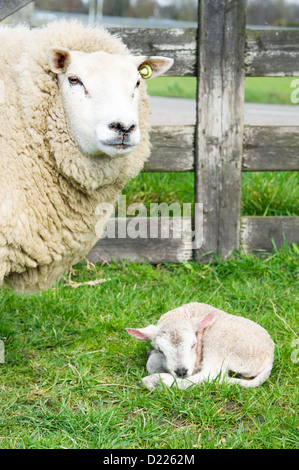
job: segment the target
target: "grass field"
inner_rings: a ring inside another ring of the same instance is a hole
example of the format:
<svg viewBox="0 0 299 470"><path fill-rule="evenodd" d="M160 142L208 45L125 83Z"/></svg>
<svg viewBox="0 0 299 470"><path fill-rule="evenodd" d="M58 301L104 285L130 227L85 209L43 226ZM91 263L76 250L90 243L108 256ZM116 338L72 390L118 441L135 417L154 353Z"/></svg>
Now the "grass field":
<svg viewBox="0 0 299 470"><path fill-rule="evenodd" d="M296 77L245 77L245 101L248 102L269 103L278 104L294 104L291 100L291 94L298 90L299 85L295 83ZM194 99L196 95L196 79L193 77L159 77L154 80L148 82L148 91L150 95L163 96L181 97ZM299 92L298 95L296 94L295 98L299 98ZM292 82L294 86L291 86Z"/></svg>
<svg viewBox="0 0 299 470"><path fill-rule="evenodd" d="M297 245L286 246L263 258L237 253L230 260L202 266L189 261L178 265L139 265L127 262L99 265L89 270L84 263L75 266L72 280L80 285L75 289L67 276L46 292L30 296L22 296L0 287L0 339L5 349L5 361L0 366L0 448L138 449L265 448L298 449L299 439L298 399L299 392L298 373L299 348L298 331L298 299L299 249ZM239 314L258 322L269 331L276 345L274 365L270 379L257 389L242 389L235 385L212 383L183 391L161 387L151 392L136 385L145 374L146 352L150 345L129 336L125 331L126 327L140 327L157 321L160 315L170 309L191 301L206 302L230 313ZM242 215L298 215L298 173L268 173L248 173L243 175ZM151 202L193 202L193 174L140 174L124 188L128 203L141 201L148 206ZM99 279L106 280L101 284L91 286L82 283Z"/></svg>
<svg viewBox="0 0 299 470"><path fill-rule="evenodd" d="M294 216L299 215L299 177L298 172L251 172L242 174L242 201L241 216ZM143 203L149 212L150 203L160 203L165 202L169 204L176 202L180 204L194 202L194 177L193 173L142 173L136 178L128 183L123 192L126 196L126 201L128 205L134 202Z"/></svg>
<svg viewBox="0 0 299 470"><path fill-rule="evenodd" d="M298 247L284 248L263 260L250 255L237 255L230 260L212 265L199 266L190 261L179 266L160 266L138 265L122 262L89 270L83 265L76 265L74 280L79 283L100 278L107 281L99 286L82 285L76 289L69 286L67 277L50 290L41 294L23 297L2 288L0 302L1 313L0 328L5 347L5 363L0 366L0 448L112 448L171 449L224 448L296 448L298 444L298 371L299 343L293 331L298 330ZM239 314L258 322L268 330L276 344L275 360L271 377L264 385L255 389L242 389L235 385L212 383L184 391L162 388L150 392L136 385L145 374L146 351L150 346L127 335L124 328L143 326L157 321L162 312L196 299L233 313Z"/></svg>

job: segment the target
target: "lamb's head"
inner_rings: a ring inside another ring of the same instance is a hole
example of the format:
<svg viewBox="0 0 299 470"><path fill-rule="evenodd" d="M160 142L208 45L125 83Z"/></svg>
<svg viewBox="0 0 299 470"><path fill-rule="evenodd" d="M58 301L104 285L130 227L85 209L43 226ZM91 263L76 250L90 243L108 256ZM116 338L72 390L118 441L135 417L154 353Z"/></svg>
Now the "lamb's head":
<svg viewBox="0 0 299 470"><path fill-rule="evenodd" d="M137 329L128 328L127 331L130 335L137 337L139 339L150 339L155 350L161 357L161 363L164 369L175 377L187 377L195 373L198 351L201 346L197 341L201 341L199 332L208 326L214 316L214 313L210 313L201 320L195 319L190 319L179 321L171 321L157 325L150 325L145 328Z"/></svg>
<svg viewBox="0 0 299 470"><path fill-rule="evenodd" d="M143 79L152 78L168 70L173 63L172 59L161 57L151 57L109 54L101 51L87 53L80 51L72 51L59 47L52 47L49 52L49 64L51 71L57 74L58 78L60 91L71 134L84 154L95 156L105 154L112 157L128 154L140 142L140 135L138 115L139 86Z"/></svg>

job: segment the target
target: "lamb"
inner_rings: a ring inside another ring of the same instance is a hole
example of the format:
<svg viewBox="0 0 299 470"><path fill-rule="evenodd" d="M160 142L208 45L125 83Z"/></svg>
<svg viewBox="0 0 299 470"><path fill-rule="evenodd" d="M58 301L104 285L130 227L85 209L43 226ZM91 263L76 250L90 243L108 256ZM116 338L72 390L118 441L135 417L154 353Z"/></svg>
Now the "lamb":
<svg viewBox="0 0 299 470"><path fill-rule="evenodd" d="M137 175L150 153L149 132L149 107L145 81L167 71L172 64L172 59L161 57L132 56L119 38L98 27L86 27L75 21L59 21L30 31L26 26L0 27L1 58L0 75L0 110L1 114L0 127L0 283L21 292L32 292L49 288L74 264L81 261L100 237L99 226L103 231L110 215L109 211L100 214L96 210L99 204L113 205L127 180Z"/></svg>
<svg viewBox="0 0 299 470"><path fill-rule="evenodd" d="M150 352L146 367L150 375L145 377L141 380L147 388L152 389L162 382L168 386L174 385L181 389L207 381L217 380L238 384L245 387L256 387L262 384L270 375L273 363L274 349L274 343L266 330L251 320L238 316L232 315L204 303L192 302L169 311L160 318L157 325L151 325L139 329L127 328L126 331L131 335L141 340L151 339L154 350Z"/></svg>

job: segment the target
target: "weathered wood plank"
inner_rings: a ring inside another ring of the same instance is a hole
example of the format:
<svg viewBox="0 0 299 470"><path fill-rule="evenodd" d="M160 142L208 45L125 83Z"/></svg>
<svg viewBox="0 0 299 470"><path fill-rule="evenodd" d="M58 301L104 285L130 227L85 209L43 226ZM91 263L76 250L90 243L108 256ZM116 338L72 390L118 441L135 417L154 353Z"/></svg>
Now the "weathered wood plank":
<svg viewBox="0 0 299 470"><path fill-rule="evenodd" d="M299 126L245 126L244 133L243 171L290 171L299 170Z"/></svg>
<svg viewBox="0 0 299 470"><path fill-rule="evenodd" d="M182 261L192 259L192 243L191 218L181 217L167 218L169 217L135 217L133 218L112 218L108 220L107 235L98 242L91 250L87 257L91 261L95 263L100 262L110 262L114 260L128 259L133 262L139 263L146 262L157 264L161 262L176 263L181 263Z"/></svg>
<svg viewBox="0 0 299 470"><path fill-rule="evenodd" d="M4 0L0 0L0 20L2 20L27 4L31 3L32 0L8 0L10 1Z"/></svg>
<svg viewBox="0 0 299 470"><path fill-rule="evenodd" d="M196 73L196 42L197 28L191 28L178 29L174 28L109 28L110 32L118 34L133 54L146 55L160 55L173 58L174 63L170 70L165 74L168 76L194 76Z"/></svg>
<svg viewBox="0 0 299 470"><path fill-rule="evenodd" d="M273 29L269 30L251 29L246 29L246 42L244 38L245 51L244 55L245 59L245 74L248 76L299 76L299 30L291 30ZM197 28L178 29L166 28L111 28L110 31L119 35L133 53L151 55L165 55L174 58L174 64L167 74L171 76L196 76L197 72L196 42L197 34Z"/></svg>
<svg viewBox="0 0 299 470"><path fill-rule="evenodd" d="M265 30L246 28L245 52L245 72L246 76L299 76L299 30L289 30L277 29ZM182 29L162 28L111 28L111 31L120 35L129 48L134 53L152 55L170 55L175 61L174 65L167 74L173 76L196 76L197 63L196 54L196 46L197 28L191 28Z"/></svg>
<svg viewBox="0 0 299 470"><path fill-rule="evenodd" d="M151 131L150 137L152 148L150 159L146 163L144 167L144 171L166 171L179 172L194 171L194 142L195 126L154 126Z"/></svg>
<svg viewBox="0 0 299 470"><path fill-rule="evenodd" d="M243 152L242 171L295 171L299 170L299 126L244 126ZM149 159L146 163L143 171L148 172L187 172L194 171L195 126L153 126L151 133L152 152Z"/></svg>
<svg viewBox="0 0 299 470"><path fill-rule="evenodd" d="M289 243L295 243L299 244L299 217L241 217L241 242L242 248L246 251L254 252L263 250L270 253L273 249L272 239L277 247L278 248L282 246L284 239Z"/></svg>
<svg viewBox="0 0 299 470"><path fill-rule="evenodd" d="M234 247L238 248L240 239L241 172L242 158L244 83L243 61L244 53L245 13L245 0L222 0L208 1L200 0L199 5L199 72L197 122L195 161L195 202L203 203L204 217L203 225L204 235L204 242L201 248L195 250L195 259L199 262L207 262L210 256L205 253L214 252L223 257L229 256Z"/></svg>
<svg viewBox="0 0 299 470"><path fill-rule="evenodd" d="M246 35L245 58L245 72L247 76L299 76L299 30L294 29L290 30L277 29L273 30L262 30L246 29Z"/></svg>
<svg viewBox="0 0 299 470"><path fill-rule="evenodd" d="M163 218L152 219L139 217L132 219L109 219L107 232L110 236L102 239L94 246L86 258L93 262L110 262L114 260L129 259L133 262L141 263L146 262L157 264L161 262L176 263L192 259L192 242L191 219L184 219L184 226L182 231L182 218L165 218L163 226ZM241 217L241 248L248 252L265 252L270 253L273 249L273 241L278 249L285 239L288 243L299 243L299 217ZM157 231L159 236L150 238L150 230ZM121 238L117 238L119 229L121 233ZM162 230L165 234L163 239L161 235ZM138 238L131 238L133 237L138 233ZM133 227L129 226L133 223Z"/></svg>

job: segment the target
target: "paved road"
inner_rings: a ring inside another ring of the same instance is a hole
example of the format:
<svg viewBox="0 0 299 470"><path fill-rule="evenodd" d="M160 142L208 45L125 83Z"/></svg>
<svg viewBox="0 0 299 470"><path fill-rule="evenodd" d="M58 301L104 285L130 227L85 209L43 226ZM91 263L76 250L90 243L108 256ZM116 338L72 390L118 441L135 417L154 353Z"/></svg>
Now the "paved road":
<svg viewBox="0 0 299 470"><path fill-rule="evenodd" d="M195 101L189 99L157 97L150 97L151 108L152 112L151 121L152 125L186 125L195 123ZM244 110L244 118L245 124L254 125L299 125L299 105L281 105L249 103L245 103Z"/></svg>

